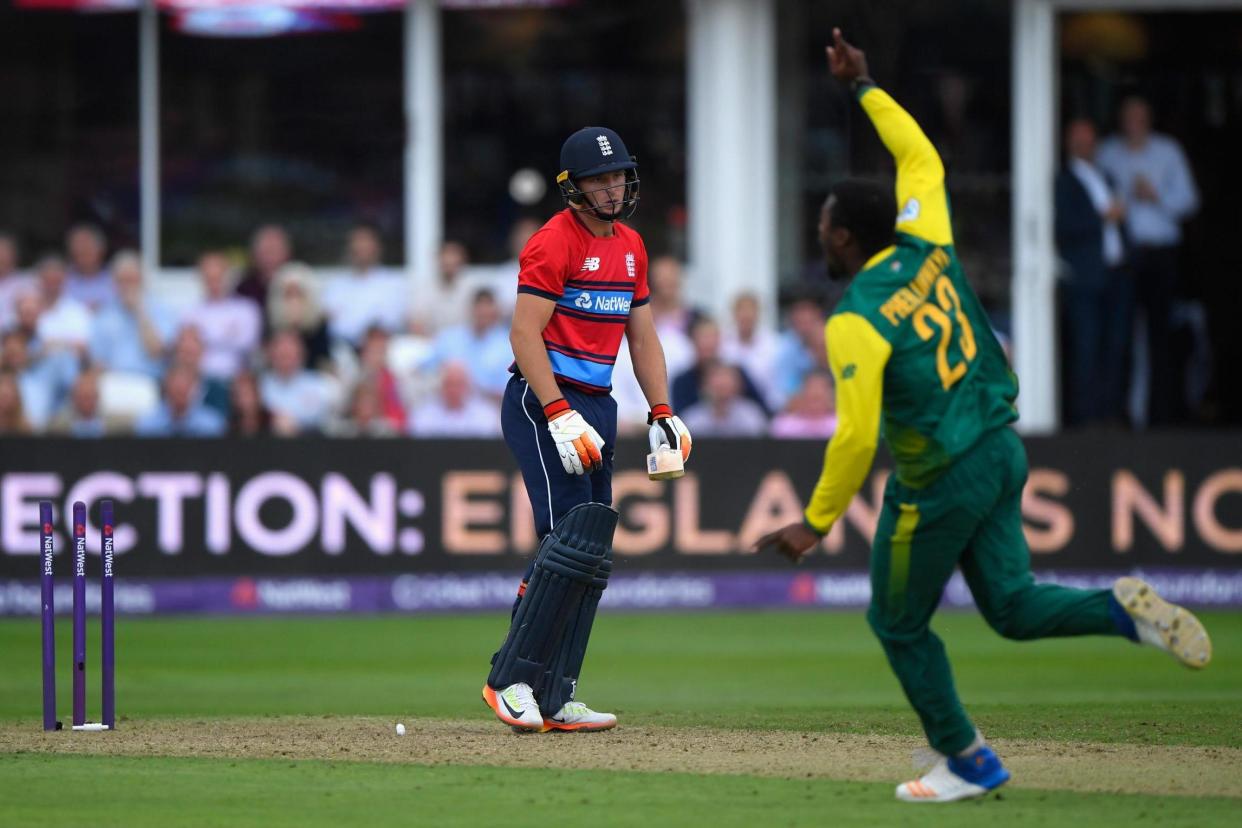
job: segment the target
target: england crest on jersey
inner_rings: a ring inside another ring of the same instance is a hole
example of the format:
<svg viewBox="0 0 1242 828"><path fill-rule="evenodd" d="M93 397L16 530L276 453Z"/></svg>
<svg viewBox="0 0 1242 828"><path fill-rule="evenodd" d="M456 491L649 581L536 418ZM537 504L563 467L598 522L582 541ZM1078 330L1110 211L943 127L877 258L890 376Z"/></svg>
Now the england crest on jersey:
<svg viewBox="0 0 1242 828"><path fill-rule="evenodd" d="M625 262L627 277L630 279L636 279L636 256L631 252L627 252L625 256Z"/></svg>

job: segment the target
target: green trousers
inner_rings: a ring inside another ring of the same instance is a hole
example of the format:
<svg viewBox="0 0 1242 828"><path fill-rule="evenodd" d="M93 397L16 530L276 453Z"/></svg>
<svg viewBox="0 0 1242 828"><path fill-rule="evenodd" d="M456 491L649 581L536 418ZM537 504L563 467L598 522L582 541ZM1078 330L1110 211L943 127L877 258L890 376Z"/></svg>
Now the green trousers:
<svg viewBox="0 0 1242 828"><path fill-rule="evenodd" d="M960 703L943 643L928 627L954 569L960 567L979 609L989 625L1004 637L1019 640L1091 634L1120 635L1109 611L1111 595L1107 590L1081 590L1034 582L1020 515L1021 494L1028 472L1025 449L1016 434L1006 427L985 437L930 486L918 490L903 485L893 475L887 485L871 556L872 601L867 616L909 701L920 718L931 747L949 756L965 750L975 738L975 728Z"/></svg>

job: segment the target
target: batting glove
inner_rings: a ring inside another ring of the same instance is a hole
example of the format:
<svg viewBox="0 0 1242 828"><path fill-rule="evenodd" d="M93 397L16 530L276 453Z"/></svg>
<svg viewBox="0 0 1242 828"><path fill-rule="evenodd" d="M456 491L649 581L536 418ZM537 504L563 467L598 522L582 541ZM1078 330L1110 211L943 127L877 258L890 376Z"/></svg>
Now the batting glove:
<svg viewBox="0 0 1242 828"><path fill-rule="evenodd" d="M692 442L690 433L682 420L674 414L668 404L658 404L653 407L648 416L650 449L653 453L662 445L667 446L674 450L679 450L684 461L688 460L691 452Z"/></svg>
<svg viewBox="0 0 1242 828"><path fill-rule="evenodd" d="M579 475L592 473L603 468L602 453L604 441L597 431L562 398L544 407L544 412L548 422L548 428L555 443L566 473Z"/></svg>

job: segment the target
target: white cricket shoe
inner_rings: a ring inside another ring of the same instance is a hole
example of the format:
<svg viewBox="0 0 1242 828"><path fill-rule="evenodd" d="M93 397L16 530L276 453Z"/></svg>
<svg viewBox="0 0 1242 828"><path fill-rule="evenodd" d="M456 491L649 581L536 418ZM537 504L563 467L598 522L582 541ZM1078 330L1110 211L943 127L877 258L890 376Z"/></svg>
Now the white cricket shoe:
<svg viewBox="0 0 1242 828"><path fill-rule="evenodd" d="M482 690L483 699L501 721L520 731L540 731L544 729L544 720L540 712L531 687L524 683L517 683L498 691L485 684Z"/></svg>
<svg viewBox="0 0 1242 828"><path fill-rule="evenodd" d="M1136 577L1124 577L1115 581L1112 595L1133 621L1139 641L1168 652L1182 664L1193 669L1201 669L1207 666L1212 656L1211 641L1202 623L1190 612L1184 608L1166 601L1159 596L1151 585Z"/></svg>
<svg viewBox="0 0 1242 828"><path fill-rule="evenodd" d="M548 731L579 731L583 732L607 730L616 726L617 722L616 716L612 714L593 711L584 704L580 702L571 701L566 703L554 716L543 720L543 730Z"/></svg>
<svg viewBox="0 0 1242 828"><path fill-rule="evenodd" d="M967 757L940 757L931 770L918 779L901 784L896 788L896 795L899 800L918 803L944 803L982 796L1010 780L1010 775L994 752L985 745Z"/></svg>

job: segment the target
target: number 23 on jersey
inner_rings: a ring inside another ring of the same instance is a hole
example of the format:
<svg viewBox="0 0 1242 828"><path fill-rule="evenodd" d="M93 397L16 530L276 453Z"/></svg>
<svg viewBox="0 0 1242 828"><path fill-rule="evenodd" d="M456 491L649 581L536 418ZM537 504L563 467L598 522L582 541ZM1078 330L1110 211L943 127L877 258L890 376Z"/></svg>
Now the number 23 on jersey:
<svg viewBox="0 0 1242 828"><path fill-rule="evenodd" d="M948 276L942 274L936 280L926 302L919 306L913 314L912 321L916 333L924 342L939 336L936 347L936 367L943 389L948 391L966 374L968 364L975 358L977 350L973 329L962 308L959 295ZM958 348L963 359L959 361L951 361L949 350L956 328Z"/></svg>

